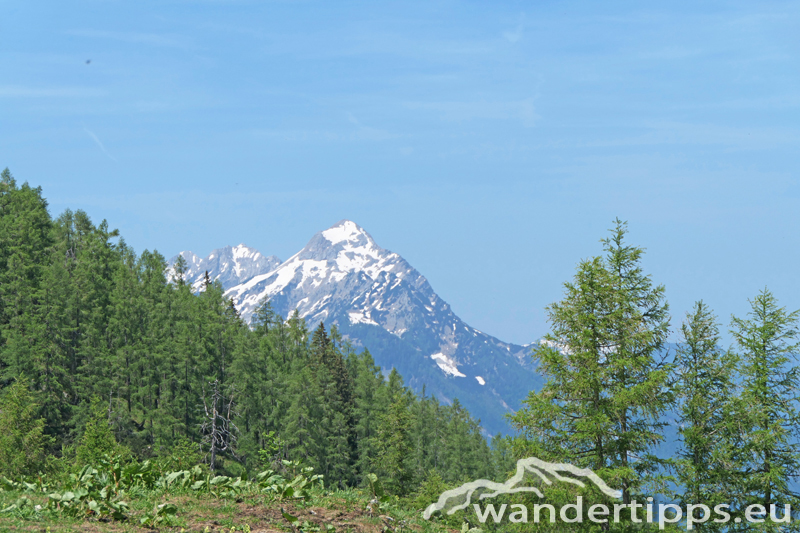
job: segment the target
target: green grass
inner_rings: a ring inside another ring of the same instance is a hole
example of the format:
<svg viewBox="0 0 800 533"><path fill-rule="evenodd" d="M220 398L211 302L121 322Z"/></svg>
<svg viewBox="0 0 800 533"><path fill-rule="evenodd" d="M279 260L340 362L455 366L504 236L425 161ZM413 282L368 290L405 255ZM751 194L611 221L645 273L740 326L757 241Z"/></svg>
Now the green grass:
<svg viewBox="0 0 800 533"><path fill-rule="evenodd" d="M361 490L313 490L305 500L277 500L267 495L243 494L235 498L217 498L209 494L197 494L190 491L174 494L138 489L134 489L122 495L129 506L127 519L122 521L101 521L91 517L79 518L68 516L55 509L45 509L46 495L15 491L0 491L0 509L5 509L23 498L30 499L30 504L0 515L0 531L59 532L64 531L111 532L136 532L153 531L227 533L244 531L257 532L293 532L292 525L282 516L281 509L299 519L299 533L328 532L332 526L336 532L376 533L381 532L432 532L453 531L439 524L425 521L409 500L393 499L378 506L374 503L372 513L368 508L370 498ZM151 528L139 526L139 519L157 506L165 503L174 503L178 508L178 514ZM43 506L41 510L36 509L36 505Z"/></svg>

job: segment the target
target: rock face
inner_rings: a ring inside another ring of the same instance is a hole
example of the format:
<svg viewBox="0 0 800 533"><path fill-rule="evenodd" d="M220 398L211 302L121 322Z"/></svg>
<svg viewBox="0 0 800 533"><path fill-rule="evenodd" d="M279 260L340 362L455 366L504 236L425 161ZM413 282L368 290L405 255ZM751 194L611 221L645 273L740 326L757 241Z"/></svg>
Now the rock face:
<svg viewBox="0 0 800 533"><path fill-rule="evenodd" d="M333 324L356 345L368 348L377 363L385 370L395 367L414 390L434 396L447 403L457 400L479 419L489 434L511 431L503 415L518 408L529 391L540 387L541 379L530 366L530 347L505 343L464 323L433 290L427 280L399 255L379 247L368 233L352 221L345 220L315 235L303 249L286 261L267 270L267 262L271 260L244 246L216 250L208 259L200 259L189 252L181 253L191 267L192 280L198 288L208 264L221 265L209 275L218 277L245 320L249 320L259 302L267 298L276 312L287 318L296 308L312 329L321 321L328 326ZM247 259L249 267L240 266L235 252L227 253L222 261L223 251L246 249L250 255L239 252L240 256L260 259Z"/></svg>

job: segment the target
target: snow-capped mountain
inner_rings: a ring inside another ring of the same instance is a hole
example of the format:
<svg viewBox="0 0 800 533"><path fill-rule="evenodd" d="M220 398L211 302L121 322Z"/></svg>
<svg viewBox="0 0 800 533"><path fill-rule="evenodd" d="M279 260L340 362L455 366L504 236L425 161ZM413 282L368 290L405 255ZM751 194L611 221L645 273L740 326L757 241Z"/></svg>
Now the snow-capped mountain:
<svg viewBox="0 0 800 533"><path fill-rule="evenodd" d="M207 270L212 281L219 280L223 287L227 289L250 280L257 275L272 271L280 265L281 261L275 256L266 257L256 250L241 244L237 246L227 246L223 248L213 250L207 258L201 258L189 250L177 254L183 257L187 264L187 271L184 275L184 279L197 291L201 287ZM174 256L169 262L168 275L171 279L175 276L173 266L178 256Z"/></svg>
<svg viewBox="0 0 800 533"><path fill-rule="evenodd" d="M249 320L258 304L267 298L277 313L287 318L296 308L312 329L320 322L337 325L339 331L356 345L367 347L377 363L385 370L395 367L414 390L437 396L441 401L449 403L456 399L478 418L489 433L508 432L510 428L502 415L518 408L522 399L542 382L529 363L530 348L503 342L464 323L434 291L426 279L400 256L377 245L368 233L352 221L345 220L315 235L302 250L275 268L257 274L235 285L222 284L244 319ZM211 258L200 260L183 252L188 264L207 265ZM200 283L206 266L192 269ZM233 268L226 262L227 273Z"/></svg>

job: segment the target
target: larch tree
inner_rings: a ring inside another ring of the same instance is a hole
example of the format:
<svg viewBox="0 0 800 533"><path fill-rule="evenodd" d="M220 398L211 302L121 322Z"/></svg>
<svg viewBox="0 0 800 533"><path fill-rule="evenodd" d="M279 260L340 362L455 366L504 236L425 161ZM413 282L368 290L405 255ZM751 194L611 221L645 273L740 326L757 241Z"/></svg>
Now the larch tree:
<svg viewBox="0 0 800 533"><path fill-rule="evenodd" d="M682 339L675 358L676 367L679 426L681 446L674 464L677 481L683 488L682 494L675 495L685 507L690 504L703 504L713 507L718 504L729 504L736 500L737 428L738 421L733 420L736 386L735 380L736 358L733 353L722 349L717 318L704 302L698 301L681 326ZM693 526L702 531L721 531L725 525L710 521Z"/></svg>
<svg viewBox="0 0 800 533"><path fill-rule="evenodd" d="M524 405L512 418L512 422L522 433L515 443L516 452L591 468L609 484L622 489L624 503L629 503L633 496L660 489L659 462L651 451L664 438L661 416L674 402L669 378L671 369L663 353L669 327L669 315L663 286L656 286L640 267L643 249L625 244L626 224L616 219L611 237L602 241L606 255L581 261L573 281L565 284L565 298L547 307L551 331L535 349L534 357L547 381L539 392L531 392Z"/></svg>
<svg viewBox="0 0 800 533"><path fill-rule="evenodd" d="M375 437L375 443L377 450L375 467L379 474L379 478L387 480L386 486L392 493L403 496L409 493L414 479L413 458L413 437L412 432L413 422L409 407L413 399L403 385L402 376L393 368L390 374L387 388L383 392L387 395L388 403L385 411L380 418Z"/></svg>
<svg viewBox="0 0 800 533"><path fill-rule="evenodd" d="M772 505L783 506L788 504L797 511L800 497L792 482L800 478L800 451L797 447L797 440L800 435L800 417L797 393L800 383L796 361L800 348L798 326L800 311L790 312L778 305L778 301L770 291L764 289L752 300L748 318L732 318L732 333L740 351L742 383L741 406L737 414L744 423L741 446L747 461L742 472L740 492L743 496L743 505L759 504L768 512Z"/></svg>

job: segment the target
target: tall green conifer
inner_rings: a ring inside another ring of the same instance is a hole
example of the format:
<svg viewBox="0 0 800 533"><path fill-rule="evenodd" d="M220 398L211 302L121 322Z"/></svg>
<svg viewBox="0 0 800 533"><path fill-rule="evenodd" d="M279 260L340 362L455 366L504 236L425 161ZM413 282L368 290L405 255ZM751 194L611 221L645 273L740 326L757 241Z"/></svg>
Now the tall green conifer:
<svg viewBox="0 0 800 533"><path fill-rule="evenodd" d="M518 452L592 468L611 485L623 489L623 502L628 503L634 495L660 488L658 462L650 452L663 438L661 417L674 399L669 384L670 369L661 354L668 331L669 317L663 286L655 286L640 266L643 249L625 244L626 224L618 220L610 238L602 241L607 255L582 261L572 282L565 284L566 292L564 299L547 307L551 331L537 347L534 356L547 381L540 391L531 393L520 411L511 419L524 438L517 441Z"/></svg>
<svg viewBox="0 0 800 533"><path fill-rule="evenodd" d="M0 398L0 474L12 478L17 476L37 474L43 471L46 463L46 454L53 438L44 434L45 419L38 417L38 405L25 377L21 377L4 390Z"/></svg>
<svg viewBox="0 0 800 533"><path fill-rule="evenodd" d="M742 380L741 407L736 415L743 427L741 447L746 460L740 488L744 504L760 504L768 511L773 504L781 507L778 516L783 516L783 506L789 504L797 511L800 507L800 496L792 485L800 476L800 451L797 447L797 439L800 434L800 417L797 392L800 384L796 362L800 348L798 326L800 311L790 312L778 305L778 301L770 291L763 289L751 302L751 309L746 319L732 317L732 333L740 351ZM773 524L768 527L774 529L780 526Z"/></svg>
<svg viewBox="0 0 800 533"><path fill-rule="evenodd" d="M713 507L718 504L730 504L737 501L736 486L736 436L733 401L737 386L735 379L736 358L731 352L721 349L718 322L712 311L700 300L687 317L681 328L682 340L676 355L679 419L682 446L675 460L677 480L684 490L677 496L684 504L704 504ZM698 530L716 531L728 526L707 522L695 525Z"/></svg>
<svg viewBox="0 0 800 533"><path fill-rule="evenodd" d="M375 438L375 445L377 449L377 456L376 467L380 478L387 480L385 486L393 493L401 496L410 493L414 480L413 457L413 437L412 432L413 422L410 411L410 399L398 371L394 368L390 374L386 391L389 400L389 404L380 419Z"/></svg>

